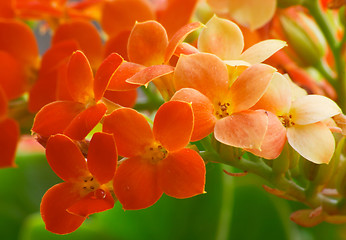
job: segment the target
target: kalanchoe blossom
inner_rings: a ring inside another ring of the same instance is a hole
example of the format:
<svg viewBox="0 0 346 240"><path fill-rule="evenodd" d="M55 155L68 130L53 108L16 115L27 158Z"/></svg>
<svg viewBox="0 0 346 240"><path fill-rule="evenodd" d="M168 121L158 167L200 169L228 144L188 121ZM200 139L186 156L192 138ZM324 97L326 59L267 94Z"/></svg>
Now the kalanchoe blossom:
<svg viewBox="0 0 346 240"><path fill-rule="evenodd" d="M117 151L114 139L112 135L105 133L95 133L91 140L88 151L87 162L78 147L71 139L64 135L59 134L50 137L46 147L46 152L47 160L55 173L65 182L57 184L48 190L43 197L40 208L42 217L48 231L59 234L66 234L75 231L89 215L95 213L111 209L114 205L114 201L110 193L111 188L109 187L114 175L117 164Z"/></svg>
<svg viewBox="0 0 346 240"><path fill-rule="evenodd" d="M162 105L156 113L152 130L144 116L132 109L126 108L118 109L104 119L103 131L113 133L117 144L119 155L127 158L120 164L114 178L114 192L124 209L140 209L148 207L152 205L160 198L163 193L176 198L188 198L204 192L205 176L205 165L203 160L198 153L191 149L186 148L190 140L193 127L193 114L190 104L178 101L169 101Z"/></svg>
<svg viewBox="0 0 346 240"><path fill-rule="evenodd" d="M206 53L198 53L190 55L182 55L178 61L174 75L176 87L179 89L171 99L191 102L194 113L195 121L195 125L191 140L194 141L201 139L213 132L217 140L228 145L241 148L260 148L267 128L268 121L268 117L265 111L257 111L249 110L262 96L266 90L274 73L276 70L268 65L260 64L256 64L248 68L233 82L229 79L226 65L219 58L214 55Z"/></svg>

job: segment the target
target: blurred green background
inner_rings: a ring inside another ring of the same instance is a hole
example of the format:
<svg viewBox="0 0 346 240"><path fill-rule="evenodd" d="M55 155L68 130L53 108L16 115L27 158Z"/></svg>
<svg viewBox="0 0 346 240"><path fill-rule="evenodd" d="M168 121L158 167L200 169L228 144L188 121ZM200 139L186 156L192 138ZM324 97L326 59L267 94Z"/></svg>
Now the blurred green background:
<svg viewBox="0 0 346 240"><path fill-rule="evenodd" d="M180 239L223 240L227 239L236 240L255 240L259 239L274 240L339 240L346 239L346 225L335 225L324 223L312 228L303 228L290 221L289 216L295 210L305 208L303 205L273 196L264 191L262 185L267 183L252 174L241 177L232 177L225 174L222 170L228 167L217 164L207 163L207 177L206 194L187 199L180 200L164 196L153 206L147 209L136 211L124 211L118 202L114 209L101 213L92 215L76 232L66 235L56 235L46 231L39 213L40 200L47 189L61 181L52 171L47 163L44 154L27 154L19 153L16 160L18 168L0 169L0 240L41 240L54 239L115 240L167 240Z"/></svg>

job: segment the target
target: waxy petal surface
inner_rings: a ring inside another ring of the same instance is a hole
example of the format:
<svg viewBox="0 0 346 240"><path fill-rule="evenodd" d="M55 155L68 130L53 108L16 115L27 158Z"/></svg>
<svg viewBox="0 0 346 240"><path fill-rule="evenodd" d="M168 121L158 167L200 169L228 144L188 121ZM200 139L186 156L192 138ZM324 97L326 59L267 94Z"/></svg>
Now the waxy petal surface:
<svg viewBox="0 0 346 240"><path fill-rule="evenodd" d="M3 89L0 86L0 121L1 121L7 117L8 109L8 103L7 98Z"/></svg>
<svg viewBox="0 0 346 240"><path fill-rule="evenodd" d="M228 89L228 74L226 65L219 58L214 55L206 53L198 53L190 55L181 55L176 66L174 73L174 77L177 90L184 88L193 88L199 91L210 99L222 98L226 93Z"/></svg>
<svg viewBox="0 0 346 240"><path fill-rule="evenodd" d="M54 186L47 191L43 197L41 202L40 209L41 215L44 222L47 230L57 234L66 234L74 231L84 222L85 218L80 216L74 215L67 212L66 209L72 205L80 199L79 193L75 191L75 187L74 184L69 183L61 183Z"/></svg>
<svg viewBox="0 0 346 240"><path fill-rule="evenodd" d="M15 167L16 165L14 161L15 161L15 157L17 146L20 136L20 132L18 124L15 120L6 118L8 119L6 119L1 121L0 124L0 131L2 135L0 139L0 149L1 153L0 164L0 168L9 167Z"/></svg>
<svg viewBox="0 0 346 240"><path fill-rule="evenodd" d="M88 168L90 172L96 179L98 183L103 184L107 183L113 179L115 172L117 164L117 151L114 138L112 134L98 132L94 134L92 138L88 149L87 162Z"/></svg>
<svg viewBox="0 0 346 240"><path fill-rule="evenodd" d="M291 116L292 114L292 121L296 124L302 125L309 124L324 120L330 117L340 114L341 110L334 101L324 96L318 95L307 95L297 99L293 102L290 111Z"/></svg>
<svg viewBox="0 0 346 240"><path fill-rule="evenodd" d="M141 71L146 68L145 66L138 64L130 62L123 62L112 76L108 86L108 90L117 91L119 91L132 90L137 88L141 85L135 84L131 84L126 81L128 79L135 75L137 73Z"/></svg>
<svg viewBox="0 0 346 240"><path fill-rule="evenodd" d="M163 104L158 110L155 117L153 125L153 131L155 139L161 143L168 151L176 151L181 149L185 147L190 141L191 136L193 128L193 121L194 119L191 105L188 103L180 101L170 101Z"/></svg>
<svg viewBox="0 0 346 240"><path fill-rule="evenodd" d="M271 80L276 69L268 65L262 64L256 64L246 69L235 81L232 85L230 89L230 96L232 104L233 104L232 109L233 112L237 112L249 109L258 102L258 101L263 95L268 87Z"/></svg>
<svg viewBox="0 0 346 240"><path fill-rule="evenodd" d="M154 204L160 198L163 193L159 186L157 176L157 167L149 162L139 157L133 157L124 161L117 169L113 183L114 192L119 201L122 205L125 210L133 210L146 208Z"/></svg>
<svg viewBox="0 0 346 240"><path fill-rule="evenodd" d="M143 115L132 109L128 108L122 108L116 110L111 114L104 118L103 129L104 132L113 133L116 143L119 155L126 157L136 156L142 153L146 147L154 141L154 137L150 126L146 119Z"/></svg>
<svg viewBox="0 0 346 240"><path fill-rule="evenodd" d="M192 197L196 195L204 193L205 177L206 170L205 169L205 164L203 160L198 153L191 149L182 149L182 150L169 154L167 158L163 160L159 163L158 174L159 184L165 194L177 198L187 198Z"/></svg>
<svg viewBox="0 0 346 240"><path fill-rule="evenodd" d="M308 160L312 162L317 164L328 163L333 155L335 147L335 141L333 136L331 132L327 126L320 122L307 125L296 125L292 127L287 128L287 138L290 145L302 156Z"/></svg>
<svg viewBox="0 0 346 240"><path fill-rule="evenodd" d="M227 145L241 148L260 149L267 129L268 123L268 116L265 112L261 111L243 111L221 119L216 122L214 132L215 137L218 141Z"/></svg>
<svg viewBox="0 0 346 240"><path fill-rule="evenodd" d="M238 59L243 50L244 46L244 40L243 35L239 27L234 23L229 20L219 18L214 15L206 24L206 28L203 29L200 34L198 40L198 49L203 52L206 52L214 54L224 60L229 60Z"/></svg>
<svg viewBox="0 0 346 240"><path fill-rule="evenodd" d="M182 88L175 93L171 100L178 100L187 102L191 104L193 110L194 118L194 127L191 138L191 141L196 141L200 140L208 135L213 132L216 120L216 118L214 115L214 107L210 100L204 95L198 91L192 88Z"/></svg>
<svg viewBox="0 0 346 240"><path fill-rule="evenodd" d="M131 84L142 85L146 85L146 86L153 80L160 77L171 73L174 71L174 67L167 65L155 65L146 68L132 76L132 77L125 81Z"/></svg>
<svg viewBox="0 0 346 240"><path fill-rule="evenodd" d="M61 134L57 134L49 138L46 147L46 154L47 160L53 171L63 180L67 182L76 182L81 181L82 177L86 177L90 174L88 170L86 161L83 155L78 147L71 139L66 136Z"/></svg>
<svg viewBox="0 0 346 240"><path fill-rule="evenodd" d="M136 89L132 89L134 90L122 91L106 91L103 97L112 102L120 105L124 107L128 107L131 108L136 104L137 96L138 94Z"/></svg>

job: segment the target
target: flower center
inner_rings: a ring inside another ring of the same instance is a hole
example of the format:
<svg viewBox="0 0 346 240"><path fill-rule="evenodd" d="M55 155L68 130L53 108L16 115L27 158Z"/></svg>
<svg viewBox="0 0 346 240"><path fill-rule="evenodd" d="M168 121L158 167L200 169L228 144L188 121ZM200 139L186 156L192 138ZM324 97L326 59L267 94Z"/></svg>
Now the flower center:
<svg viewBox="0 0 346 240"><path fill-rule="evenodd" d="M231 109L231 104L228 102L220 102L220 101L216 104L218 105L214 108L216 109L215 113L216 117L220 118L220 119L228 116L232 114Z"/></svg>
<svg viewBox="0 0 346 240"><path fill-rule="evenodd" d="M287 128L295 125L295 124L292 120L292 115L281 115L283 116L278 116L279 119L284 127Z"/></svg>
<svg viewBox="0 0 346 240"><path fill-rule="evenodd" d="M93 176L88 176L83 179L82 186L83 191L85 191L87 193L94 191L98 189L100 185L99 184L94 178Z"/></svg>
<svg viewBox="0 0 346 240"><path fill-rule="evenodd" d="M146 149L145 153L143 156L144 158L149 160L152 163L156 163L166 158L168 153L168 151L161 145L157 143L154 143Z"/></svg>

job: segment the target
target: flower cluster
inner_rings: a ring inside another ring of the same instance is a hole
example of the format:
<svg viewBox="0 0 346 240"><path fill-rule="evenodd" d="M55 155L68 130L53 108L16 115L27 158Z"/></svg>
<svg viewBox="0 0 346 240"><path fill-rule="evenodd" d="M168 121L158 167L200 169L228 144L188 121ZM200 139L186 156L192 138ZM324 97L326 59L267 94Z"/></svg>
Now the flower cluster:
<svg viewBox="0 0 346 240"><path fill-rule="evenodd" d="M259 1L228 1L208 0L207 5L196 0L165 0L161 1L131 0L85 0L74 2L59 0L13 0L0 2L0 49L2 76L0 83L0 127L2 131L0 168L15 166L14 158L23 116L34 116L31 133L46 150L47 161L55 173L64 181L50 188L42 198L41 215L48 231L60 234L70 233L77 229L90 214L111 209L118 200L125 210L143 209L155 204L163 194L176 198L188 198L204 193L206 174L205 164L210 161L231 165L244 171L258 173L272 182L274 188L266 187L267 192L303 202L313 209L292 214L292 219L302 225L312 226L322 221L344 222L345 205L346 167L342 159L345 121L342 110L345 106L346 81L344 68L345 36L340 41L340 47L327 45L327 40L337 42L337 36L344 34L338 22L333 33L329 32L331 40L322 36L322 31L306 10L319 8L317 1L287 8L286 1L273 0ZM32 21L43 31L52 31L51 47L40 56L34 34L24 21ZM337 194L328 200L321 191L333 187ZM303 195L301 188L315 187L313 196ZM298 184L291 172L296 171L305 182ZM326 5L335 7L336 1L322 2ZM317 169L307 177L310 167ZM198 21L192 21L192 16L199 16ZM285 8L277 9L280 4Z"/></svg>

